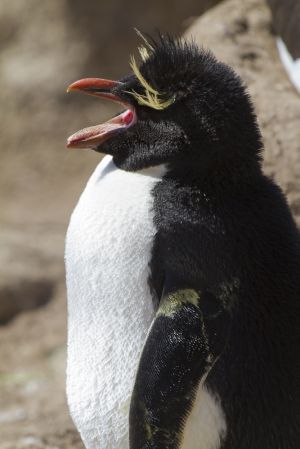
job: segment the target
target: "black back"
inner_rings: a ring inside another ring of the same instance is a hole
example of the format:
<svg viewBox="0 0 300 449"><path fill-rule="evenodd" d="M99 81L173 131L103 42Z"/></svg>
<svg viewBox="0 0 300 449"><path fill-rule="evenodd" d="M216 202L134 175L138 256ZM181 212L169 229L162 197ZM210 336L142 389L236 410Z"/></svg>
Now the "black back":
<svg viewBox="0 0 300 449"><path fill-rule="evenodd" d="M238 182L231 178L220 184L212 180L190 182L172 171L154 188L155 206L155 222L158 230L153 251L150 282L156 298L160 298L165 272L183 273L179 284L202 291L207 298L213 298L215 293L221 287L231 291L233 325L225 350L210 372L205 384L220 398L227 422L227 436L220 449L298 449L300 442L300 370L299 355L300 333L299 327L300 307L300 243L299 234L282 192L272 181L259 172L254 176Z"/></svg>

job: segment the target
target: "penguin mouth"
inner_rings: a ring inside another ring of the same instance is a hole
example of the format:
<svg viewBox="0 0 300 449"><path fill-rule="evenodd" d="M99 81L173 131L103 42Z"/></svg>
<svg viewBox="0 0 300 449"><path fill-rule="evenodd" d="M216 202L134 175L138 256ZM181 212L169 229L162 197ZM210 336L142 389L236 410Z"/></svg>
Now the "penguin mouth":
<svg viewBox="0 0 300 449"><path fill-rule="evenodd" d="M71 135L67 141L67 148L99 148L99 146L115 135L126 130L136 123L137 119L135 109L132 104L131 104L112 92L114 88L121 88L123 83L116 81L94 78L88 78L79 80L73 83L68 87L67 92L76 90L81 91L87 94L95 96L116 102L126 108L124 111L106 122L98 125L84 128Z"/></svg>

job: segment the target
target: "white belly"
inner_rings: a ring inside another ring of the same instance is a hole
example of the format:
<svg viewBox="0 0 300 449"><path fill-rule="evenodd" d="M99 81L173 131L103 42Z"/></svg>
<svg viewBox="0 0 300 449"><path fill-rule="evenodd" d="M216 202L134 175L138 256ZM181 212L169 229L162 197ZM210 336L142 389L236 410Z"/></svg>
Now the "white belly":
<svg viewBox="0 0 300 449"><path fill-rule="evenodd" d="M138 362L145 338L154 314L151 295L148 287L149 263L155 231L153 220L152 201L150 191L160 178L139 173L130 173L117 169L108 155L99 165L90 179L72 216L67 235L66 250L66 261L69 321L68 336L67 396L72 416L85 444L88 449L128 449L128 425L129 405Z"/></svg>

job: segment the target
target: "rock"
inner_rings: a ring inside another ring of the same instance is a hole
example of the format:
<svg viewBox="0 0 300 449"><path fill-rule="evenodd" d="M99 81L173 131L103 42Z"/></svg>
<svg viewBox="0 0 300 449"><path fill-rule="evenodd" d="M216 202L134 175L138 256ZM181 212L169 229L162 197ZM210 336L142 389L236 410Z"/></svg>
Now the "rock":
<svg viewBox="0 0 300 449"><path fill-rule="evenodd" d="M54 289L54 285L50 280L42 279L32 280L30 281L26 279L15 279L15 281L0 287L0 325L6 324L19 313L28 310L34 309L46 305L51 300Z"/></svg>
<svg viewBox="0 0 300 449"><path fill-rule="evenodd" d="M23 311L36 308L45 305L53 298L57 284L63 276L63 237L54 232L49 230L42 232L34 232L34 229L28 229L24 223L20 229L13 225L7 230L2 229L0 236L0 243L1 247L0 260L1 269L0 276L0 325L7 323L16 315Z"/></svg>
<svg viewBox="0 0 300 449"><path fill-rule="evenodd" d="M22 421L26 418L26 413L24 409L20 408L15 408L13 409L5 410L1 410L0 415L0 423L1 425L13 422L17 422Z"/></svg>

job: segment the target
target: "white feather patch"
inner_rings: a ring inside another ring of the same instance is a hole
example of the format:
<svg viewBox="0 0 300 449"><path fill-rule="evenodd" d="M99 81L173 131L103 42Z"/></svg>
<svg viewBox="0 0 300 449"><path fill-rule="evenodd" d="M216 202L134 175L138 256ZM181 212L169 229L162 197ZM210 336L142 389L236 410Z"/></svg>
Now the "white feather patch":
<svg viewBox="0 0 300 449"><path fill-rule="evenodd" d="M185 424L183 439L180 449L219 449L221 445L222 440L225 436L226 432L226 423L224 414L219 401L201 382L197 394L193 408Z"/></svg>
<svg viewBox="0 0 300 449"><path fill-rule="evenodd" d="M129 406L137 367L141 351L150 325L154 315L152 300L148 285L149 263L153 241L156 230L153 223L153 215L151 190L160 179L163 169L159 167L135 173L118 170L108 155L99 165L90 179L72 216L67 236L66 249L66 261L69 321L68 326L68 347L67 392L69 407L75 424L80 432L87 449L125 449L129 448L128 437L128 426Z"/></svg>

